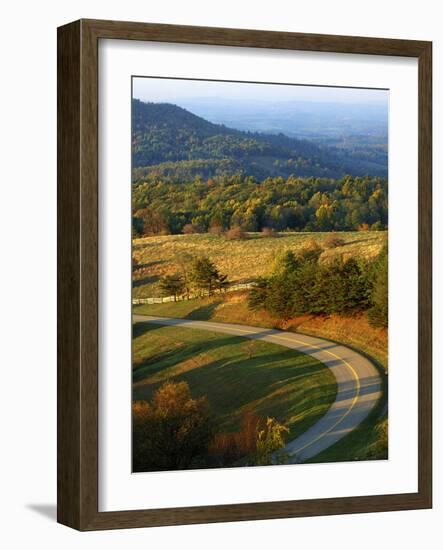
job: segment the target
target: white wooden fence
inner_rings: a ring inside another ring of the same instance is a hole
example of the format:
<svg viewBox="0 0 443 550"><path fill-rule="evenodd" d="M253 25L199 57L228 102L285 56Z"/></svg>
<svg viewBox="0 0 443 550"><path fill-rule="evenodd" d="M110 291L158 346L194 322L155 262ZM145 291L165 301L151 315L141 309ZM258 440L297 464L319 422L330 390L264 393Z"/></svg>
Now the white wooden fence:
<svg viewBox="0 0 443 550"><path fill-rule="evenodd" d="M190 294L186 296L185 295L174 297L176 296L159 297L137 298L132 299L132 305L153 304L157 304L194 299L210 295L207 293L202 295L201 293L199 294ZM248 289L255 285L254 281L247 283L240 283L231 285L225 289L221 290L214 290L211 294L222 294L226 292L232 292L240 290Z"/></svg>

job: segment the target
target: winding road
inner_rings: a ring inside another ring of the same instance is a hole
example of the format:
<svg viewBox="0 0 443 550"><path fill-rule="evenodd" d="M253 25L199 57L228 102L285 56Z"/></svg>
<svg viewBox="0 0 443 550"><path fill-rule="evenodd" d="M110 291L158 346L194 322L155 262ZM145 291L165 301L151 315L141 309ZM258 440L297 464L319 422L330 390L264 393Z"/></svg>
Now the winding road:
<svg viewBox="0 0 443 550"><path fill-rule="evenodd" d="M169 326L178 326L223 333L262 340L287 347L312 356L332 371L337 383L337 394L334 402L322 418L301 435L287 444L285 450L290 455L290 463L302 462L316 455L335 443L355 429L367 416L377 403L382 394L382 382L378 371L370 361L355 351L343 345L337 344L320 338L279 330L242 325L151 316L134 314L133 322L146 322Z"/></svg>

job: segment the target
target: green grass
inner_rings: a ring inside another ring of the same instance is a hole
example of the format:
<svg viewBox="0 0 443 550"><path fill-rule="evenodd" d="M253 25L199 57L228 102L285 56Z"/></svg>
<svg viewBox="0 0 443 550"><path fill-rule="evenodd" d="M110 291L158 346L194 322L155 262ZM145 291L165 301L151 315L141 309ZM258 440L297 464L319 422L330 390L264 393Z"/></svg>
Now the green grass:
<svg viewBox="0 0 443 550"><path fill-rule="evenodd" d="M381 413L380 404L356 429L332 446L307 461L312 463L333 462L340 462L354 460L379 460L388 458L388 454L387 439L383 438L383 432L387 427L387 413Z"/></svg>
<svg viewBox="0 0 443 550"><path fill-rule="evenodd" d="M286 440L293 439L307 429L326 413L336 396L336 382L331 372L318 361L310 356L275 344L207 331L178 327L169 327L137 322L134 326L133 355L133 400L149 400L156 389L166 380L187 381L194 397L206 395L222 430L226 431L237 430L245 413L254 412L260 416L271 416L287 424L290 430Z"/></svg>
<svg viewBox="0 0 443 550"><path fill-rule="evenodd" d="M372 410L364 421L360 423L356 429L333 445L307 461L312 463L331 462L340 462L352 460L379 460L388 459L388 377L386 376L384 367L374 360L373 363L379 371L382 383L382 395L376 406Z"/></svg>
<svg viewBox="0 0 443 550"><path fill-rule="evenodd" d="M194 256L201 254L209 256L221 272L228 275L229 280L234 283L247 282L270 273L276 255L285 250L299 250L309 241L314 240L322 246L332 233L295 233L285 232L276 238L264 236L258 233L249 233L246 240L228 240L224 237L210 234L171 235L140 238L133 241L133 255L139 266L134 273L133 297L146 297L159 296L159 281L162 276L178 271L177 257L184 252ZM343 246L324 250L321 260L333 256L374 258L380 251L387 238L387 232L342 232L337 233L344 242Z"/></svg>
<svg viewBox="0 0 443 550"><path fill-rule="evenodd" d="M185 301L173 302L169 302L161 304L153 304L137 305L133 306L133 313L152 315L158 315L164 317L187 318L197 320L207 320L212 319L217 308L221 301L219 297L210 297L206 298L202 298Z"/></svg>
<svg viewBox="0 0 443 550"><path fill-rule="evenodd" d="M283 322L273 318L264 311L255 312L250 310L247 305L247 292L236 292L216 296L186 301L147 305L132 306L134 313L201 320L213 320L218 322L235 323L270 328L279 328L315 336L321 337L348 345L365 354L383 366L384 370L388 370L388 357L387 330L371 327L363 314L357 317L344 317L336 315L322 316L306 315Z"/></svg>

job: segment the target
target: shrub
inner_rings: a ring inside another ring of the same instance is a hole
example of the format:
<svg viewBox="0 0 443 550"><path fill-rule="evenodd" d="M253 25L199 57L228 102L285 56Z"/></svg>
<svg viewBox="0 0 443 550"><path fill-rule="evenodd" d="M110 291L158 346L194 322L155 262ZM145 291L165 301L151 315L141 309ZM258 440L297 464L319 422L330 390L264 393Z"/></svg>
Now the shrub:
<svg viewBox="0 0 443 550"><path fill-rule="evenodd" d="M383 226L380 220L377 220L376 222L371 225L370 230L373 231L379 231L383 230Z"/></svg>
<svg viewBox="0 0 443 550"><path fill-rule="evenodd" d="M256 444L259 425L262 421L258 416L253 413L249 412L243 416L242 423L240 430L236 432L223 432L216 434L208 449L211 458L217 465L224 466L232 465L241 459L250 456L252 461L255 456L257 448Z"/></svg>
<svg viewBox="0 0 443 550"><path fill-rule="evenodd" d="M189 234L202 233L202 230L200 226L196 224L192 223L189 223L184 225L183 230L182 229L183 234Z"/></svg>
<svg viewBox="0 0 443 550"><path fill-rule="evenodd" d="M223 232L223 227L220 225L212 225L209 229L209 232L212 234L220 236Z"/></svg>
<svg viewBox="0 0 443 550"><path fill-rule="evenodd" d="M247 235L244 231L240 226L235 226L231 228L225 233L225 237L229 240L239 240L246 239Z"/></svg>
<svg viewBox="0 0 443 550"><path fill-rule="evenodd" d="M278 237L279 235L273 228L267 227L263 227L261 232L264 237L275 238L273 237Z"/></svg>
<svg viewBox="0 0 443 550"><path fill-rule="evenodd" d="M285 445L283 434L289 432L288 428L273 418L268 417L265 424L259 427L257 433L255 465L269 465L278 463L282 463L286 461L286 457L281 451Z"/></svg>
<svg viewBox="0 0 443 550"><path fill-rule="evenodd" d="M213 461L220 466L228 466L240 462L244 465L245 461L250 465L266 465L285 462L285 456L281 451L285 445L283 434L289 432L288 428L273 418L264 419L249 411L243 416L241 428L238 432L225 432L216 434L209 447L209 453Z"/></svg>
<svg viewBox="0 0 443 550"><path fill-rule="evenodd" d="M368 460L375 459L388 458L388 420L385 416L385 418L379 420L376 425L374 431L375 441L369 445L365 452L361 458Z"/></svg>
<svg viewBox="0 0 443 550"><path fill-rule="evenodd" d="M358 231L368 231L370 228L369 224L367 223L361 223L358 227Z"/></svg>
<svg viewBox="0 0 443 550"><path fill-rule="evenodd" d="M249 456L253 457L257 449L256 443L257 437L257 430L260 423L260 418L252 413L246 413L243 418L241 427L238 432L222 432L217 434L209 446L209 454L212 460L217 464L223 466L228 466L233 464L243 458Z"/></svg>
<svg viewBox="0 0 443 550"><path fill-rule="evenodd" d="M339 236L335 234L332 234L325 240L324 244L326 248L336 248L344 245L345 243L344 239Z"/></svg>
<svg viewBox="0 0 443 550"><path fill-rule="evenodd" d="M323 251L323 249L318 243L315 239L311 239L299 250L298 250L296 255L297 259L302 261L317 262L319 258Z"/></svg>

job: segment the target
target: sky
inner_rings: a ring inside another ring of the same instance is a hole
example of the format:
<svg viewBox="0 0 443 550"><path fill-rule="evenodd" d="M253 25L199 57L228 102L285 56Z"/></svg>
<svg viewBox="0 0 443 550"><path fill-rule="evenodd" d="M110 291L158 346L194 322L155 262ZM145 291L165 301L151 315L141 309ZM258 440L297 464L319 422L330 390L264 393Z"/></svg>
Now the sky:
<svg viewBox="0 0 443 550"><path fill-rule="evenodd" d="M190 99L211 100L217 98L239 102L266 102L303 101L327 103L382 104L387 105L389 92L385 90L293 85L257 84L233 82L154 78L142 77L133 77L133 97L148 102L167 102L179 104L181 100L185 101Z"/></svg>

